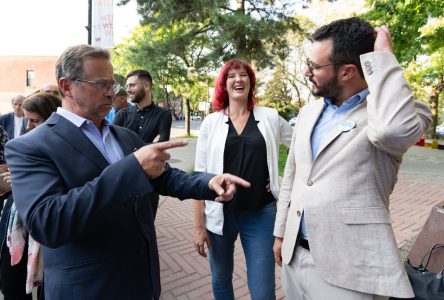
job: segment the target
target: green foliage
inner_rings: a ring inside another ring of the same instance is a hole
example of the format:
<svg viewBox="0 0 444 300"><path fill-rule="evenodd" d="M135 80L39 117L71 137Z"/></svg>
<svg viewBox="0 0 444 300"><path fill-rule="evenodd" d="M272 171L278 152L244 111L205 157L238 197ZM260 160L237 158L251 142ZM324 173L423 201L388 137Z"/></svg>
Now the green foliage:
<svg viewBox="0 0 444 300"><path fill-rule="evenodd" d="M254 62L257 68L263 68L271 64L274 57L286 57L288 53L288 45L285 34L290 30L300 30L290 8L293 3L289 0L274 1L264 0L249 1L245 0L236 0L235 2L228 0L138 0L138 11L142 18L142 23L151 25L155 29L163 28L170 31L176 26L186 24L186 30L177 32L174 40L169 45L168 51L181 52L190 45L204 44L201 54L203 65L211 65L215 70L224 61L231 58L240 58ZM126 4L130 0L122 0L119 4Z"/></svg>
<svg viewBox="0 0 444 300"><path fill-rule="evenodd" d="M288 154L288 148L284 145L280 145L279 150L279 159L278 164L279 176L283 176L285 168L285 166Z"/></svg>
<svg viewBox="0 0 444 300"><path fill-rule="evenodd" d="M406 66L406 77L412 87L415 96L420 99L427 101L432 111L432 131L430 135L435 135L435 127L438 123L440 112L443 107L444 75L444 65L443 61L444 53L444 1L440 0L369 0L368 2L371 6L371 10L363 16L372 21L374 25L387 24L394 41L394 49L398 60Z"/></svg>
<svg viewBox="0 0 444 300"><path fill-rule="evenodd" d="M440 18L444 16L444 1L440 0L368 0L367 2L372 9L362 17L372 21L375 26L387 25L390 30L393 37L395 53L397 57L401 62L406 63L416 59L418 55L429 53L435 49L442 47L444 39L442 34L443 26L439 30L435 30L426 35L422 34L421 29L432 20L435 18Z"/></svg>
<svg viewBox="0 0 444 300"><path fill-rule="evenodd" d="M261 97L260 102L261 105L271 107L277 110L280 115L287 120L291 118L295 115L297 115L296 107L291 103L292 100L291 93L286 80L287 72L284 66L280 64L276 68L271 81L269 81L266 87L265 94Z"/></svg>
<svg viewBox="0 0 444 300"><path fill-rule="evenodd" d="M200 54L204 46L203 41L196 39L191 43L186 43L182 41L183 36L191 29L186 23L177 23L170 27L163 27L155 28L150 25L139 25L133 32L131 36L126 43L116 46L113 55L113 61L116 69L119 74L126 74L131 70L138 68L146 69L151 73L154 83L154 91L155 99L163 100L171 107L171 96L177 100L184 99L192 104L198 101L205 101L207 97L208 84L211 80L207 73L208 68L206 68L204 59Z"/></svg>

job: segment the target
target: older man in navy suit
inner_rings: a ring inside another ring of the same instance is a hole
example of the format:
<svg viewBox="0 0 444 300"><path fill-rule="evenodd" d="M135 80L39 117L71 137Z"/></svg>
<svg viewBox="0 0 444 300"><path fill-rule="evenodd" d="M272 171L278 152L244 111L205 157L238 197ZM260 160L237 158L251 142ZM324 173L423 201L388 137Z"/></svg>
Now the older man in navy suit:
<svg viewBox="0 0 444 300"><path fill-rule="evenodd" d="M6 147L6 159L10 167L13 183L13 192L17 208L32 236L43 245L45 299L160 299L159 261L153 217L149 196L153 191L183 199L188 198L230 200L235 190L235 184L250 185L243 180L230 174L214 175L203 173L188 174L170 167L164 162L170 158L167 149L186 145L185 141L171 141L145 146L138 135L127 129L112 125L104 119L111 107L113 98L120 87L114 80L114 73L108 51L85 45L79 45L67 49L58 60L56 67L56 76L63 99L63 106L43 124L31 133L9 142Z"/></svg>

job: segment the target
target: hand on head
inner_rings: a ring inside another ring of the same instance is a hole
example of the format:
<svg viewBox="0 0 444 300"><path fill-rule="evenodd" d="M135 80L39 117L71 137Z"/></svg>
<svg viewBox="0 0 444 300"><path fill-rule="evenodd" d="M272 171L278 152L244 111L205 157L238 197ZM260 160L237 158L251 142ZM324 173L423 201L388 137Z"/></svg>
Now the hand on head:
<svg viewBox="0 0 444 300"><path fill-rule="evenodd" d="M170 155L166 150L173 148L187 146L187 140L173 140L171 141L162 142L145 146L135 152L134 151L134 155L142 167L147 176L151 179L157 178L159 176L163 173L166 161L170 159Z"/></svg>
<svg viewBox="0 0 444 300"><path fill-rule="evenodd" d="M226 173L215 176L210 180L208 184L209 188L218 194L218 196L214 201L221 202L230 201L233 197L233 196L236 191L236 184L240 185L247 188L250 187L250 183L239 177L235 176L231 174Z"/></svg>
<svg viewBox="0 0 444 300"><path fill-rule="evenodd" d="M380 27L377 27L374 29L375 33L375 40L374 51L381 51L393 53L393 43L391 35L387 27L387 26L384 25Z"/></svg>

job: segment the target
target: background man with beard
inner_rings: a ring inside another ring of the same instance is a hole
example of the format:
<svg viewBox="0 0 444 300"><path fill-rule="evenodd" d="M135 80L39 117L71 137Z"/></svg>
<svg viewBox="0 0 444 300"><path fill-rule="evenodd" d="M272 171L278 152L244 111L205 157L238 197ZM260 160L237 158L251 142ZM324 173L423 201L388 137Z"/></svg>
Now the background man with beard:
<svg viewBox="0 0 444 300"><path fill-rule="evenodd" d="M402 265L390 220L389 197L397 180L397 174L404 153L419 139L430 125L430 111L425 104L414 100L408 85L403 78L403 72L393 53L391 36L386 26L373 29L369 23L357 17L335 21L318 29L312 36L313 43L305 74L313 84L313 94L325 98L305 105L301 110L296 123L279 196L274 232L276 239L273 247L276 262L282 265L282 285L288 299L351 299L355 300L386 299L390 296L405 298L413 296L410 284Z"/></svg>
<svg viewBox="0 0 444 300"><path fill-rule="evenodd" d="M152 78L148 71L144 70L133 70L126 77L127 84L126 85L127 92L131 100L135 105L124 109L119 110L114 119L113 124L128 128L138 134L145 143L152 143L158 135L159 137L156 142L169 141L172 122L171 113L167 110L159 107L154 104L152 100L152 89L153 85ZM159 194L152 194L152 206L155 219L159 200Z"/></svg>

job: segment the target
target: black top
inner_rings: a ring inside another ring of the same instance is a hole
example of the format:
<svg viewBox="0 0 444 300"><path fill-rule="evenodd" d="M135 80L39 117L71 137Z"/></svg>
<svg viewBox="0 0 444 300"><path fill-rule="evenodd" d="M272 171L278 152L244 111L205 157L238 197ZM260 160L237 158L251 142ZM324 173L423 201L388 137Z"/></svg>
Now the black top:
<svg viewBox="0 0 444 300"><path fill-rule="evenodd" d="M159 135L159 142L165 141L169 141L172 122L172 117L169 111L159 107L152 103L148 106L140 109L136 106L131 106L118 111L113 121L113 124L127 128L133 131L139 135L145 143L152 143L156 136Z"/></svg>
<svg viewBox="0 0 444 300"><path fill-rule="evenodd" d="M224 173L231 173L243 178L251 183L251 188L244 188L237 185L237 190L232 201L225 204L225 209L240 211L253 211L258 210L267 204L275 200L271 192L267 192L266 187L269 181L269 173L267 163L266 143L257 125L260 121L256 121L252 112L251 112L246 125L242 133L239 136L235 128L230 119L228 121L229 129L226 141L224 153Z"/></svg>

